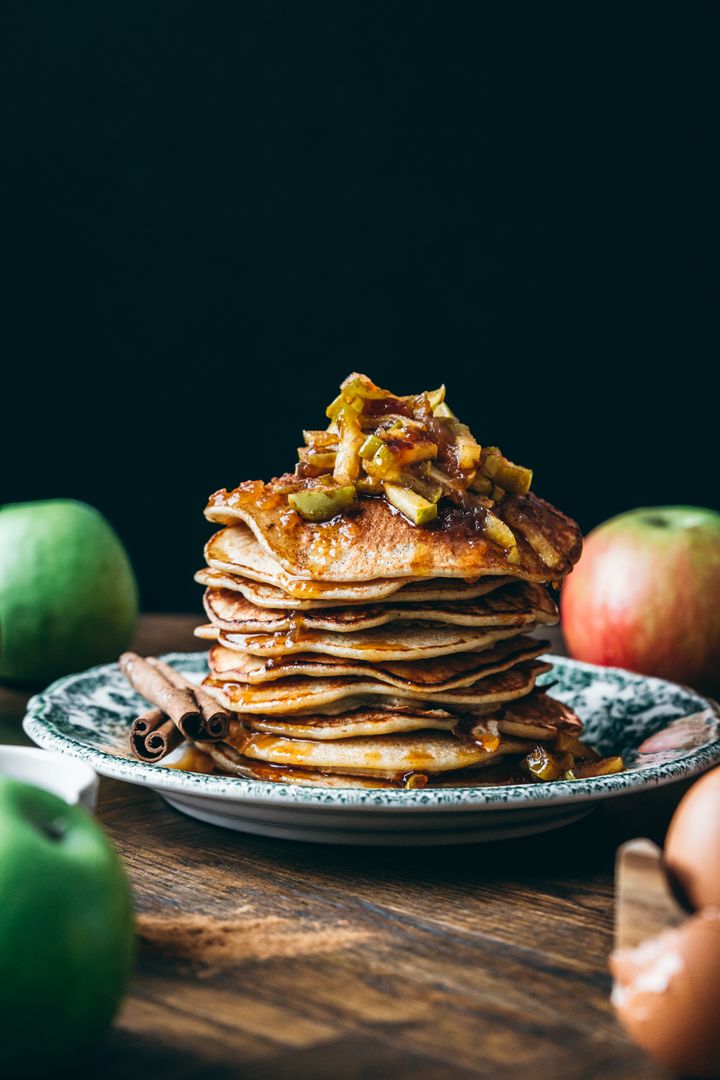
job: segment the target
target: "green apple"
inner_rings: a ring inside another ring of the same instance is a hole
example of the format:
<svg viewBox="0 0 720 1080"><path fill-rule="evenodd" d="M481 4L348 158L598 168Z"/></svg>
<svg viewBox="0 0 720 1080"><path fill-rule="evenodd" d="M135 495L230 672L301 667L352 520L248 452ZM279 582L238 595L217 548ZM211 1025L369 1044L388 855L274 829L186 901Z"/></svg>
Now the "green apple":
<svg viewBox="0 0 720 1080"><path fill-rule="evenodd" d="M587 536L581 559L563 586L561 601L563 630L571 655L594 664L617 666L683 683L712 694L720 693L720 514L712 510L693 507L675 506L633 510L605 522Z"/></svg>
<svg viewBox="0 0 720 1080"><path fill-rule="evenodd" d="M47 791L7 778L0 778L0 1015L2 1019L2 1072L8 1076L53 1075L79 1060L99 1042L113 1018L126 986L132 963L134 934L130 889L121 860L104 833L84 809L70 805Z"/></svg>
<svg viewBox="0 0 720 1080"><path fill-rule="evenodd" d="M0 509L0 679L33 684L45 683L64 674L115 658L130 645L137 615L138 599L136 582L126 552L112 528L99 512L83 503L66 499L6 505Z"/></svg>

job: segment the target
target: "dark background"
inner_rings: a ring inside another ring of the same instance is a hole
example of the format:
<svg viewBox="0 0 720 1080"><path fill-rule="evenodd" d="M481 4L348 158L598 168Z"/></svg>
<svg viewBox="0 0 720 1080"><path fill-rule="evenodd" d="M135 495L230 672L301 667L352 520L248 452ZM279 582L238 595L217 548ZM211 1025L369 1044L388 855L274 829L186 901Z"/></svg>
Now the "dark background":
<svg viewBox="0 0 720 1080"><path fill-rule="evenodd" d="M3 251L7 266L0 441L0 502L71 495L99 506L123 536L138 570L146 609L198 608L200 591L190 580L209 529L201 516L206 496L216 488L290 467L302 426L318 426L342 376L355 367L400 393L448 383L448 401L481 439L536 469L536 489L589 528L616 512L641 504L684 502L719 507L716 443L717 131L716 28L710 5L452 5L436 3L211 5L180 3L142 7L11 4L4 34Z"/></svg>

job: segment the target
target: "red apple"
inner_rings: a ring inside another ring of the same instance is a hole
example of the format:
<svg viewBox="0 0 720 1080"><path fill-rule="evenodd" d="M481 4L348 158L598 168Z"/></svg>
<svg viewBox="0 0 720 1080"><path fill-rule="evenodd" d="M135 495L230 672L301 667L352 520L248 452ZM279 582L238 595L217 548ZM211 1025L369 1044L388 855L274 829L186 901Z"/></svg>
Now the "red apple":
<svg viewBox="0 0 720 1080"><path fill-rule="evenodd" d="M707 693L720 692L720 514L710 510L690 507L665 507L634 510L615 517L592 531L586 540L581 559L563 587L561 602L563 630L570 653L576 658L601 665L618 666L684 683Z"/></svg>

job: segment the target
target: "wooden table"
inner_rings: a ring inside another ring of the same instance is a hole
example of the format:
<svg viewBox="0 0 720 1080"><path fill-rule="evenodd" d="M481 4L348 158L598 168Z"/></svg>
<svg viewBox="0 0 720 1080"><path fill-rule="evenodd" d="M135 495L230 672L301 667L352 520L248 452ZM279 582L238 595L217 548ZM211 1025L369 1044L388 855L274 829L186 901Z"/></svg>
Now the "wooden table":
<svg viewBox="0 0 720 1080"><path fill-rule="evenodd" d="M456 1077L647 1080L665 1075L630 1044L612 1016L606 965L613 925L613 855L619 841L641 834L660 840L680 792L675 788L611 802L579 824L524 841L443 849L372 850L299 844L230 832L197 822L170 809L157 795L114 781L102 780L98 816L122 852L133 884L141 934L136 976L118 1020L93 1065L103 1077L180 1078L383 1078L422 1080ZM144 618L136 645L144 653L197 648L191 616L152 616ZM24 741L18 730L26 696L0 689L0 741Z"/></svg>

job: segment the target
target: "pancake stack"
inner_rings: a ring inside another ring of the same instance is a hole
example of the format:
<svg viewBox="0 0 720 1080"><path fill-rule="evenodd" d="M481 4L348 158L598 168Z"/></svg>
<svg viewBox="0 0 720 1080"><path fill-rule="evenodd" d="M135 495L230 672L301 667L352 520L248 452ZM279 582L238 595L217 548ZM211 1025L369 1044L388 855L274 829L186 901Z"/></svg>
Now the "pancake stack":
<svg viewBox="0 0 720 1080"><path fill-rule="evenodd" d="M582 751L580 720L536 681L551 668L541 657L548 645L535 631L558 621L557 608L544 584L560 584L580 555L581 539L577 525L528 491L531 473L508 461L494 448L481 448L444 403L444 390L402 398L381 390L363 376L352 375L329 410L328 431L306 433L297 471L266 484L255 480L212 495L205 515L222 527L205 546L206 566L195 577L205 588L206 623L196 633L211 642L206 690L236 715L226 742L203 749L225 773L305 784L372 787L494 783L559 777Z"/></svg>

